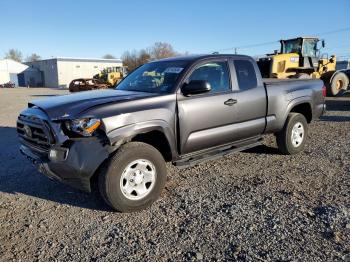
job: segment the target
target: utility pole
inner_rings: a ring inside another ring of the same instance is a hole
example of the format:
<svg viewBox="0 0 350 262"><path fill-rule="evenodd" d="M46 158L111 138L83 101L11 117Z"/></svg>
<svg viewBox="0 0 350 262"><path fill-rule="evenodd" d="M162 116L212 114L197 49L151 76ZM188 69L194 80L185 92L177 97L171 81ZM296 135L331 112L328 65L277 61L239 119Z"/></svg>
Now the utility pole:
<svg viewBox="0 0 350 262"><path fill-rule="evenodd" d="M234 50L234 53L237 54L237 48L235 46Z"/></svg>

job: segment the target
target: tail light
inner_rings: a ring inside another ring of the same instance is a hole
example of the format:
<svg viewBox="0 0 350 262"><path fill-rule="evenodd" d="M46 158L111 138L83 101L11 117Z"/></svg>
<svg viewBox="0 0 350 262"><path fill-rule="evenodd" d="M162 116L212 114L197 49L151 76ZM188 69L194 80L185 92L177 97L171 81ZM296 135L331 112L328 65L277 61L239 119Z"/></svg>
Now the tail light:
<svg viewBox="0 0 350 262"><path fill-rule="evenodd" d="M326 97L327 93L326 87L325 84L322 88L322 93L323 97Z"/></svg>

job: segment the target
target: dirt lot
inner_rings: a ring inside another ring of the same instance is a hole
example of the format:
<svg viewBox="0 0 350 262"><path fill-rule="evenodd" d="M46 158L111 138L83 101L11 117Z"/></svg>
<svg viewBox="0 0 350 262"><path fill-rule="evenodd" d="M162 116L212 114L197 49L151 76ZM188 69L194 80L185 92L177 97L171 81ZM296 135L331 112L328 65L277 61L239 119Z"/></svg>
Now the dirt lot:
<svg viewBox="0 0 350 262"><path fill-rule="evenodd" d="M103 202L96 191L89 195L50 180L38 173L24 157L19 154L15 127L16 117L29 100L67 93L67 91L44 89L7 89L0 91L0 255L0 261L65 260L104 260L117 261L122 259L159 261L196 260L287 261L350 261L350 97L327 100L329 112L320 120L311 124L308 142L304 153L294 156L283 156L278 153L272 136L266 138L264 146L225 157L215 161L209 161L192 168L179 171L169 165L169 177L163 197L147 210L138 213L124 214L112 212Z"/></svg>

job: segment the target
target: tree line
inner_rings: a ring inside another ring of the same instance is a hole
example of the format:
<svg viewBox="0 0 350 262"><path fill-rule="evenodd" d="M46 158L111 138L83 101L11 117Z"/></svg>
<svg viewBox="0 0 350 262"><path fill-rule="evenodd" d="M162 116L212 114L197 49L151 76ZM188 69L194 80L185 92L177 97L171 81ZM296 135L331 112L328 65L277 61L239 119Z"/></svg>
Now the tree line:
<svg viewBox="0 0 350 262"><path fill-rule="evenodd" d="M124 52L121 57L124 66L126 66L129 72L133 70L141 65L146 63L150 61L177 56L181 54L177 52L176 52L172 46L171 44L164 42L156 42L154 45L148 48L139 50L127 51Z"/></svg>
<svg viewBox="0 0 350 262"><path fill-rule="evenodd" d="M139 50L126 51L122 54L121 58L123 62L123 65L127 67L129 72L133 70L143 64L147 63L147 62L164 58L177 56L181 54L175 51L171 44L164 42L156 42L150 47ZM24 59L22 52L17 49L12 48L5 54L4 59L10 59L14 60L18 62L32 62L36 61L41 60L41 56L35 53L33 53ZM116 59L112 54L106 54L101 58L108 59Z"/></svg>
<svg viewBox="0 0 350 262"><path fill-rule="evenodd" d="M18 62L23 62L23 56L22 52L17 49L12 49L14 48L10 49L9 50L9 51L5 53L4 59L11 59ZM24 61L29 62L37 61L41 59L41 58L38 54L34 53L30 54L32 55L27 56L24 60Z"/></svg>

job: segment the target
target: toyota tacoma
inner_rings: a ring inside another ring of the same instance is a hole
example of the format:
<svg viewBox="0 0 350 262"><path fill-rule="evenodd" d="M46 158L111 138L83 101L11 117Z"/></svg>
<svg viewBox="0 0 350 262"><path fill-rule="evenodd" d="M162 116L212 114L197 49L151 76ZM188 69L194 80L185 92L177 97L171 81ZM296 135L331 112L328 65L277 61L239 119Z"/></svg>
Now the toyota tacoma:
<svg viewBox="0 0 350 262"><path fill-rule="evenodd" d="M193 56L170 58L148 63L137 68L116 86L115 90L100 90L60 96L31 102L18 118L17 129L21 145L19 150L30 159L43 174L85 191L91 191L91 181L97 181L100 192L106 203L116 210L123 212L140 210L152 204L160 195L165 184L167 175L166 162L170 162L179 167L188 167L208 159L260 145L264 134L275 134L279 150L284 154L295 154L303 150L308 137L308 124L322 115L325 109L325 89L322 80L274 80L262 79L256 63L251 57L239 55L199 55Z"/></svg>

